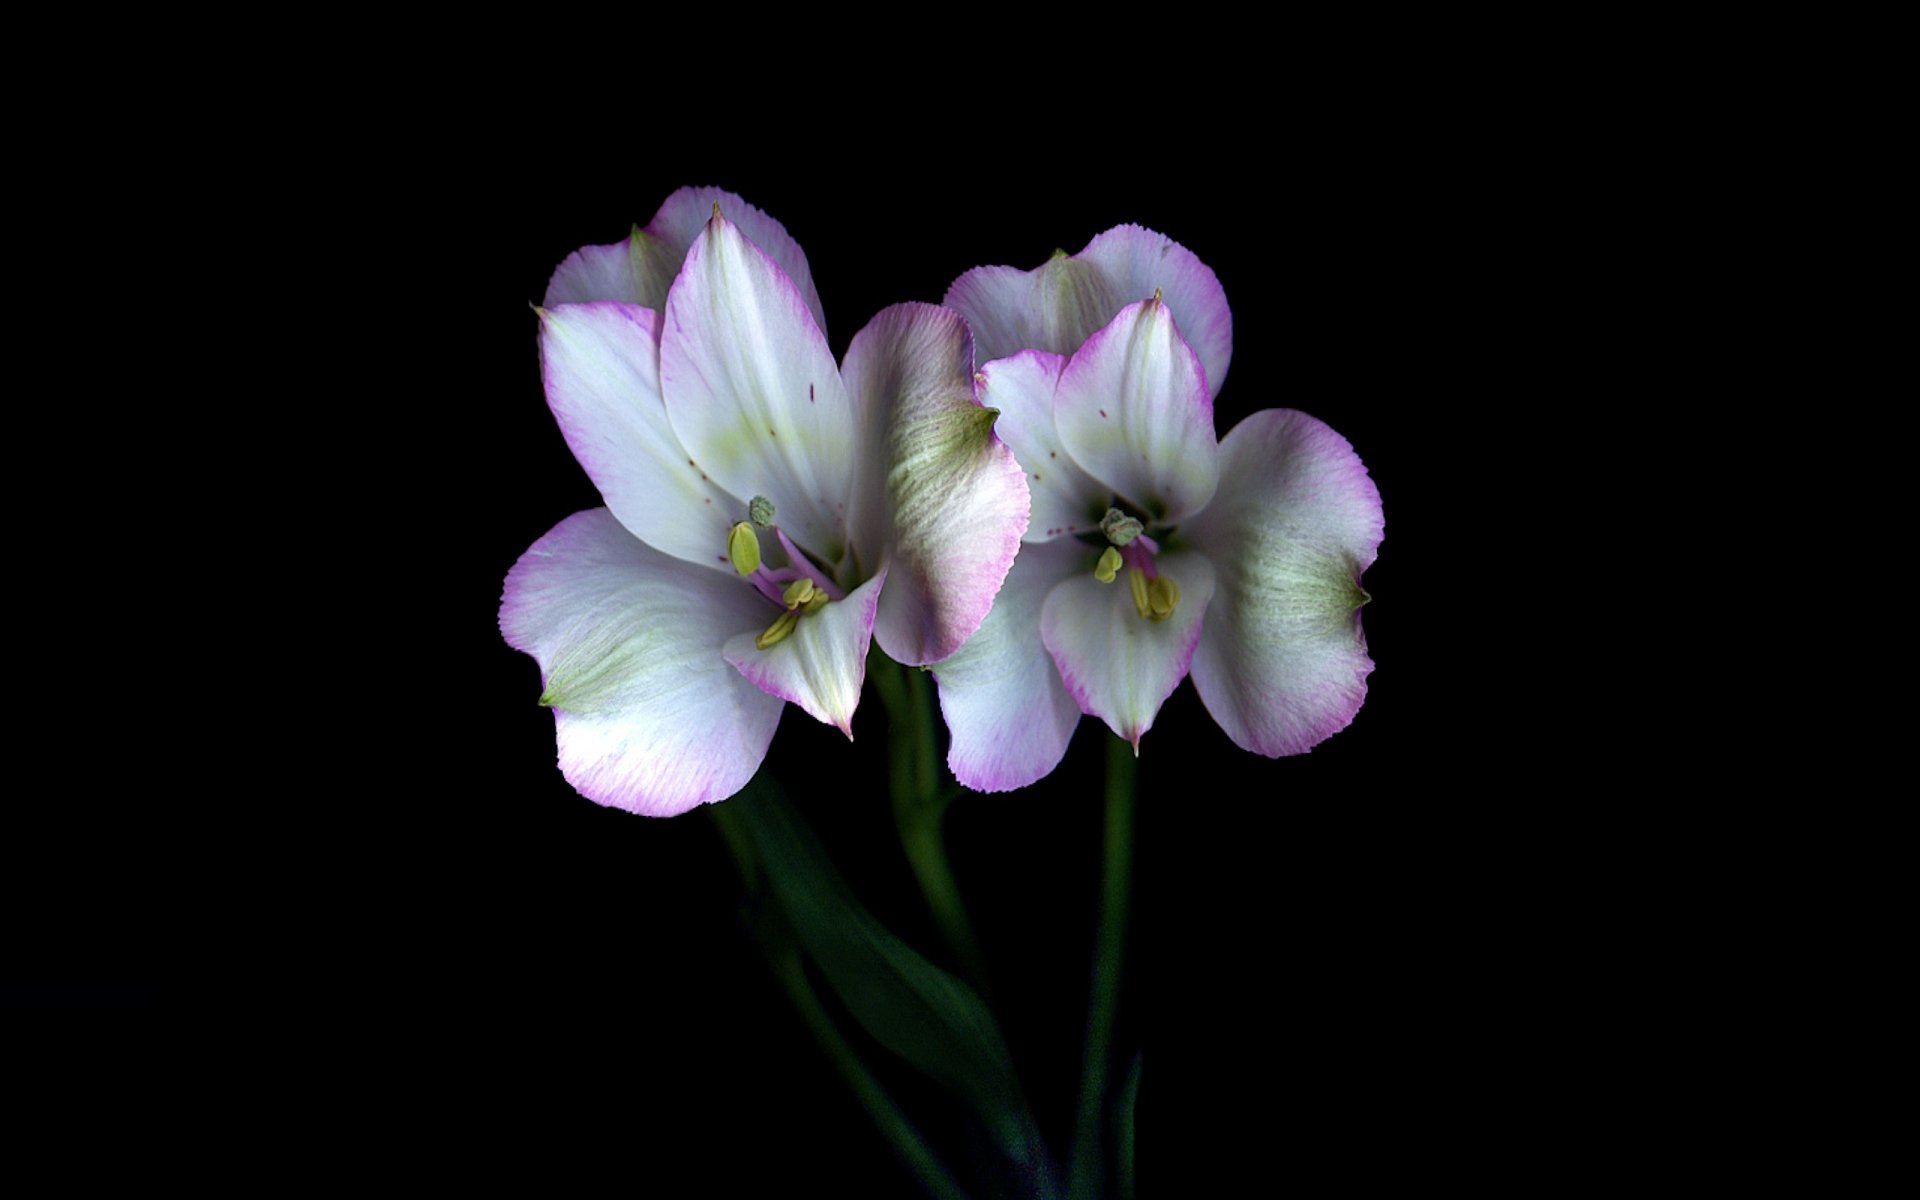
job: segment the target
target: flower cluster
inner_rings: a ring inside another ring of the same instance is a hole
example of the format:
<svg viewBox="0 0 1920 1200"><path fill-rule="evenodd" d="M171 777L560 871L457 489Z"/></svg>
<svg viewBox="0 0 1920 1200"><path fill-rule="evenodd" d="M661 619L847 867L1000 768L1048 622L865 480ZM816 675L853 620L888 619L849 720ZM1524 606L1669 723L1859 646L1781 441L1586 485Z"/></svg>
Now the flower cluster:
<svg viewBox="0 0 1920 1200"><path fill-rule="evenodd" d="M1171 239L1127 225L1029 272L985 266L960 277L941 306L902 303L878 313L835 365L806 257L779 223L727 192L683 188L625 242L584 248L560 264L539 313L546 396L570 447L607 504L568 518L528 550L508 575L499 619L507 641L540 662L565 777L590 799L647 814L673 814L738 792L762 761L785 702L849 733L872 638L897 662L934 667L957 779L980 791L1024 787L1055 768L1083 711L1138 746L1164 700L1189 673L1209 711L1238 746L1269 756L1302 752L1347 724L1361 704L1371 665L1357 615L1383 526L1378 493L1349 445L1328 427L1298 411L1264 410L1216 439L1212 404L1231 357L1231 316L1215 274Z"/></svg>

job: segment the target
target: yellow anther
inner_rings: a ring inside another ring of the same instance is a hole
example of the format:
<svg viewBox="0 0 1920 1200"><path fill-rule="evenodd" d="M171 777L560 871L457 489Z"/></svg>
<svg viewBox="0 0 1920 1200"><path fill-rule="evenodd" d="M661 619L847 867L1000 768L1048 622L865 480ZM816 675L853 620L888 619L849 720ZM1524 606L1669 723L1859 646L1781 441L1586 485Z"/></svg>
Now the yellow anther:
<svg viewBox="0 0 1920 1200"><path fill-rule="evenodd" d="M1142 618L1150 618L1151 612L1149 605L1149 585L1144 573L1139 567L1129 568L1129 581L1133 601L1137 611Z"/></svg>
<svg viewBox="0 0 1920 1200"><path fill-rule="evenodd" d="M761 564L761 553L756 533L751 523L743 521L732 526L728 539L728 554L735 571L742 576L752 575Z"/></svg>
<svg viewBox="0 0 1920 1200"><path fill-rule="evenodd" d="M1176 609L1180 598L1180 590L1177 584L1169 577L1162 575L1150 582L1148 590L1149 619L1157 623L1167 620Z"/></svg>
<svg viewBox="0 0 1920 1200"><path fill-rule="evenodd" d="M791 582L783 591L783 600L788 610L794 610L809 602L817 590L812 580L804 577Z"/></svg>
<svg viewBox="0 0 1920 1200"><path fill-rule="evenodd" d="M799 614L793 611L785 611L764 631L756 637L755 643L757 648L764 651L788 637L799 622Z"/></svg>
<svg viewBox="0 0 1920 1200"><path fill-rule="evenodd" d="M1122 556L1114 547L1110 546L1103 551L1094 569L1095 578L1105 585L1113 582L1122 563Z"/></svg>
<svg viewBox="0 0 1920 1200"><path fill-rule="evenodd" d="M824 607L830 600L829 594L824 590L816 588L812 596L799 611L803 615L810 614Z"/></svg>

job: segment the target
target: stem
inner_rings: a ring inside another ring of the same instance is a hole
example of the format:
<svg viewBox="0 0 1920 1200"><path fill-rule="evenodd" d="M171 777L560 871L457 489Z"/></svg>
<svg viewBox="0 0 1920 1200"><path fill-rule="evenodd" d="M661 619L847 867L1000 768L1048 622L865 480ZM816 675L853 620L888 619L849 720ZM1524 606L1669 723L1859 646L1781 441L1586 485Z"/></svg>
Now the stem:
<svg viewBox="0 0 1920 1200"><path fill-rule="evenodd" d="M1132 747L1119 737L1108 738L1105 798L1105 850L1102 880L1102 913L1098 930L1070 1178L1070 1197L1079 1200L1099 1195L1104 1163L1100 1116L1109 1072L1113 1027L1118 998L1131 884L1133 810L1137 766Z"/></svg>
<svg viewBox="0 0 1920 1200"><path fill-rule="evenodd" d="M892 806L902 846L941 934L954 954L961 973L983 997L989 997L984 960L970 922L944 845L943 820L950 796L941 794L931 688L924 671L881 660L872 674L889 718L889 764Z"/></svg>
<svg viewBox="0 0 1920 1200"><path fill-rule="evenodd" d="M792 951L776 952L765 940L759 942L774 973L817 1042L911 1172L930 1194L943 1200L968 1200L965 1192L861 1060L857 1052L836 1027L806 975L799 956ZM750 888L758 877L758 865L752 854L752 842L738 815L721 804L710 810Z"/></svg>
<svg viewBox="0 0 1920 1200"><path fill-rule="evenodd" d="M807 978L797 954L780 955L773 967L796 1008L831 1061L920 1183L940 1200L967 1200L965 1192L866 1067L832 1021Z"/></svg>

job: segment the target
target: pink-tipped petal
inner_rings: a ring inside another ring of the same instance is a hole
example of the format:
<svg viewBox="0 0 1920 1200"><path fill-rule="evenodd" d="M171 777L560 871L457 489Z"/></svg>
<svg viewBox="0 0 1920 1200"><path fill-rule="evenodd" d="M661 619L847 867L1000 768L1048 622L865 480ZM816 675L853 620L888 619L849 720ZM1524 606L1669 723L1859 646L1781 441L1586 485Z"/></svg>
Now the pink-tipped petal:
<svg viewBox="0 0 1920 1200"><path fill-rule="evenodd" d="M1367 677L1373 668L1361 626L1361 574L1374 561L1384 528L1379 492L1348 442L1325 424L1296 410L1264 410L1245 418L1221 443L1221 483L1214 503L1183 531L1215 563L1217 590L1192 670L1197 690L1210 713L1239 747L1271 757L1301 753L1349 724L1365 699Z"/></svg>
<svg viewBox="0 0 1920 1200"><path fill-rule="evenodd" d="M1043 351L1025 351L980 367L980 402L1001 412L996 428L1027 474L1033 509L1023 540L1034 543L1097 529L1111 499L1111 490L1082 471L1061 443L1054 421L1054 393L1066 359Z"/></svg>
<svg viewBox="0 0 1920 1200"><path fill-rule="evenodd" d="M843 371L862 429L855 525L862 564L889 561L891 582L880 601L875 633L885 651L898 662L917 666L947 657L980 627L1014 559L1028 521L1028 485L1010 448L994 434L995 416L974 399L972 341L965 322L952 310L911 302L884 309L852 340Z"/></svg>
<svg viewBox="0 0 1920 1200"><path fill-rule="evenodd" d="M851 738L851 719L859 700L878 601L888 573L884 565L877 574L845 597L801 618L787 638L762 651L755 642L759 629L729 638L723 654L741 676L765 693L797 704L819 721L835 726ZM763 609L762 625L771 624L772 611Z"/></svg>
<svg viewBox="0 0 1920 1200"><path fill-rule="evenodd" d="M1150 299L1130 305L1079 348L1062 372L1055 395L1055 422L1062 442L1079 466L1158 521L1175 522L1205 507L1218 483L1217 447L1211 402L1197 357L1179 334L1165 304Z"/></svg>
<svg viewBox="0 0 1920 1200"><path fill-rule="evenodd" d="M1225 294L1216 276L1198 257L1169 237L1134 225L1122 225L1098 235L1074 258L1095 266L1117 296L1119 305L1149 299L1159 290L1186 341L1191 345L1203 365L1211 395L1217 395L1226 376L1231 356L1232 320Z"/></svg>
<svg viewBox="0 0 1920 1200"><path fill-rule="evenodd" d="M662 388L669 421L691 457L718 484L739 497L765 496L776 505L775 519L803 547L833 566L847 550L847 507L856 467L854 416L831 353L801 294L778 265L723 215L712 217L689 251L667 301L661 343Z"/></svg>
<svg viewBox="0 0 1920 1200"><path fill-rule="evenodd" d="M667 285L680 268L688 250L703 231L717 202L723 216L776 263L800 293L823 336L828 328L806 256L781 223L729 191L711 187L688 187L677 190L664 202L645 231L662 244L674 248ZM664 305L667 287L662 285L660 305Z"/></svg>
<svg viewBox="0 0 1920 1200"><path fill-rule="evenodd" d="M730 670L721 653L727 638L773 611L748 586L655 551L632 536L605 508L571 515L533 545L506 576L499 623L506 642L538 660L546 690L544 701L555 709L560 769L571 785L595 802L649 815L670 815L731 796L747 783L766 754L783 706Z"/></svg>
<svg viewBox="0 0 1920 1200"><path fill-rule="evenodd" d="M1041 620L1042 639L1058 670L1062 681L1083 712L1099 717L1119 736L1139 747L1141 735L1150 729L1160 707L1190 669L1214 587L1214 573L1205 556L1192 552L1162 554L1155 560L1159 571L1180 587L1180 599L1172 615L1157 624L1138 615L1125 571L1112 583L1102 584L1089 572L1073 576L1053 588L1044 602Z"/></svg>
<svg viewBox="0 0 1920 1200"><path fill-rule="evenodd" d="M564 259L551 277L542 302L544 307L597 302L616 302L656 309L662 306L675 268L662 272L656 263L659 256L646 244L643 233L636 229L633 235L616 243L584 246Z"/></svg>
<svg viewBox="0 0 1920 1200"><path fill-rule="evenodd" d="M974 330L979 358L984 362L1006 357L1022 350L1034 349L1067 356L1110 319L1126 301L1095 265L1058 254L1040 267L1026 272L1003 266L975 268L958 278L948 291L942 303L963 313Z"/></svg>
<svg viewBox="0 0 1920 1200"><path fill-rule="evenodd" d="M1091 570L1095 555L1090 548L1070 540L1024 545L979 632L933 669L943 715L952 736L947 764L961 784L981 792L1000 792L1028 786L1051 772L1061 761L1081 714L1079 703L1067 692L1041 639L1041 611L1048 593L1063 580Z"/></svg>
<svg viewBox="0 0 1920 1200"><path fill-rule="evenodd" d="M746 504L714 484L684 449L670 427L660 393L656 311L636 306L606 302L546 309L541 315L540 344L547 397L567 443L617 518L632 533L664 553L711 568L731 571L725 554L730 525L746 516Z"/></svg>
<svg viewBox="0 0 1920 1200"><path fill-rule="evenodd" d="M804 252L777 221L730 192L714 188L681 188L666 200L645 229L635 229L629 238L609 245L587 245L564 260L551 279L543 303L547 308L569 303L615 301L660 310L689 249L702 230L715 205L782 268L802 294L822 331L827 327Z"/></svg>

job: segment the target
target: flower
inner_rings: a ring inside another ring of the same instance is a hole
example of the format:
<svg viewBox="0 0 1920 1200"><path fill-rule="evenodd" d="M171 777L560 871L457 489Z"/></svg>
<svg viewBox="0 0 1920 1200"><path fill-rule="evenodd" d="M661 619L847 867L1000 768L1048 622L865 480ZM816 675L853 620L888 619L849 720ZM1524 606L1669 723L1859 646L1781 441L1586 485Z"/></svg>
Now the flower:
<svg viewBox="0 0 1920 1200"><path fill-rule="evenodd" d="M1364 700L1369 658L1357 611L1368 598L1358 580L1375 558L1384 524L1378 491L1349 444L1320 420L1290 409L1257 411L1216 441L1212 401L1231 354L1231 315L1215 275L1190 252L1157 233L1125 225L1031 272L989 266L963 274L945 298L971 322L987 362L975 380L982 402L1002 410L999 429L1028 473L1034 508L1023 548L989 618L960 651L934 668L952 740L948 763L958 779L976 790L1001 791L1029 785L1058 766L1081 713L1096 715L1137 749L1162 704L1190 671L1205 707L1237 746L1269 757L1301 753L1348 725Z"/></svg>
<svg viewBox="0 0 1920 1200"><path fill-rule="evenodd" d="M625 243L581 249L556 270L539 318L546 395L567 442L608 506L572 515L533 545L508 573L499 617L504 638L540 662L564 777L595 802L662 816L734 795L759 768L786 700L850 734L871 637L900 662L921 665L948 655L981 625L1016 553L1029 511L1027 483L972 390L973 339L957 313L924 303L888 307L858 334L836 369L803 252L778 223L729 193L684 188Z"/></svg>

